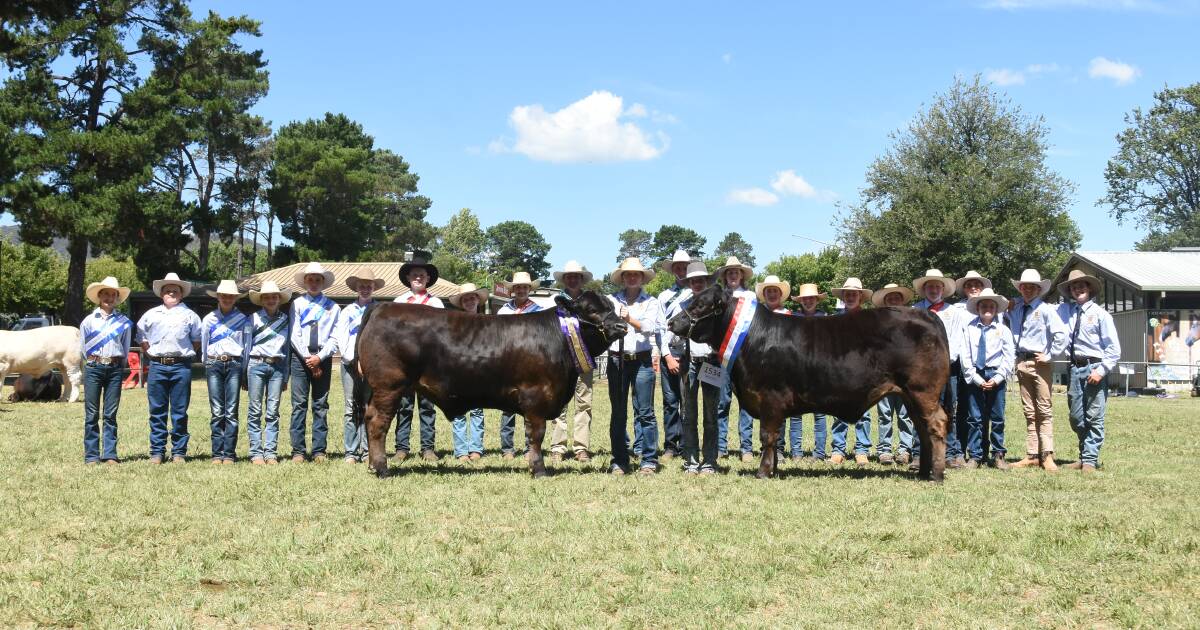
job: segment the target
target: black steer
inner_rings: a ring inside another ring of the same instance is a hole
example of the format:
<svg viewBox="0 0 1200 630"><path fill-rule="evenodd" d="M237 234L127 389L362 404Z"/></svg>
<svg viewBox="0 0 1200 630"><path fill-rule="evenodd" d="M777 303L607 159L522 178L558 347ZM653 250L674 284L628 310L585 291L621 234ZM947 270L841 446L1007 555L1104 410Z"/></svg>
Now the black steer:
<svg viewBox="0 0 1200 630"><path fill-rule="evenodd" d="M56 401L62 396L62 376L53 372L48 372L40 376L34 376L22 373L13 384L14 391L9 397L9 402L38 401Z"/></svg>

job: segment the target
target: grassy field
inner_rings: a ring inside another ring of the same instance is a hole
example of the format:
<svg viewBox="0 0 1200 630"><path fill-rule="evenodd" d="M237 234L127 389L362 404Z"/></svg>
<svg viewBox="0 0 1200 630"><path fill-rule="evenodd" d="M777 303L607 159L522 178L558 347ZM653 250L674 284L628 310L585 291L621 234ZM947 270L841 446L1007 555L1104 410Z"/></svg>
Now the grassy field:
<svg viewBox="0 0 1200 630"><path fill-rule="evenodd" d="M673 465L653 479L602 475L607 465L607 389L600 385L593 434L601 454L591 465L562 464L546 480L532 481L522 461L505 462L493 450L476 466L451 460L449 424L438 415L439 463L406 462L386 481L344 462L266 467L210 465L206 387L194 382L191 462L153 468L145 459L148 447L144 390L127 391L121 405L121 466L83 467L81 451L82 404L0 404L0 466L3 470L3 543L0 547L0 625L101 627L656 626L1200 627L1200 502L1197 498L1200 445L1188 437L1200 413L1200 400L1113 399L1101 472L1089 477L1066 471L948 471L944 486L921 483L897 468L786 464L777 480L754 480L755 466L727 460L729 469L712 478L687 477ZM1062 396L1055 396L1061 461L1077 456ZM1008 442L1018 457L1024 441L1018 403L1010 396ZM498 448L497 414L487 413L487 447ZM330 426L331 450L341 448L341 418ZM332 408L341 409L340 388L334 387ZM288 452L285 419L280 452ZM238 452L247 451L243 427Z"/></svg>

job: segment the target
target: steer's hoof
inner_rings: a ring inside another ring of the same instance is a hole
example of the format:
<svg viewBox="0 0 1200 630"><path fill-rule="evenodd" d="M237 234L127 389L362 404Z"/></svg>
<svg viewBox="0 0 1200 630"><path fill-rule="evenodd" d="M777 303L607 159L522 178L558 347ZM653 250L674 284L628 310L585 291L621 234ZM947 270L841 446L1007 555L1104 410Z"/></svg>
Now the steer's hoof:
<svg viewBox="0 0 1200 630"><path fill-rule="evenodd" d="M532 477L536 479L544 478L548 476L546 469L535 470L537 469L531 471Z"/></svg>
<svg viewBox="0 0 1200 630"><path fill-rule="evenodd" d="M760 469L756 474L756 479L769 479L773 476L772 472Z"/></svg>

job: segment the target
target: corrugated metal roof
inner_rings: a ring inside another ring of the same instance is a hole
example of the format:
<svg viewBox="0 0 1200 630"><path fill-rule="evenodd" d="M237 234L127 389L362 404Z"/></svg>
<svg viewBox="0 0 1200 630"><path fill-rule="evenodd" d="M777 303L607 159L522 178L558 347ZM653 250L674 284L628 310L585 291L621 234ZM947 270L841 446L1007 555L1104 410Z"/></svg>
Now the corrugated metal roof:
<svg viewBox="0 0 1200 630"><path fill-rule="evenodd" d="M384 287L375 293L375 297L380 300L393 299L409 290L399 280L399 269L404 263L396 262L348 263L342 262L321 262L323 266L335 275L335 283L323 293L332 299L354 298L358 295L345 285L346 279L357 274L362 270L369 268L376 277L386 280ZM295 281L295 275L303 270L307 263L299 263L246 276L238 280L238 285L241 290L258 289L266 280L274 280L281 288L300 292L304 291ZM439 277L436 283L429 289L429 293L440 298L446 298L459 293L459 285Z"/></svg>
<svg viewBox="0 0 1200 630"><path fill-rule="evenodd" d="M1200 251L1147 252L1133 251L1078 251L1073 254L1071 260L1055 281L1057 283L1064 281L1070 270L1079 266L1079 262L1094 268L1096 272L1118 278L1143 291L1200 291Z"/></svg>

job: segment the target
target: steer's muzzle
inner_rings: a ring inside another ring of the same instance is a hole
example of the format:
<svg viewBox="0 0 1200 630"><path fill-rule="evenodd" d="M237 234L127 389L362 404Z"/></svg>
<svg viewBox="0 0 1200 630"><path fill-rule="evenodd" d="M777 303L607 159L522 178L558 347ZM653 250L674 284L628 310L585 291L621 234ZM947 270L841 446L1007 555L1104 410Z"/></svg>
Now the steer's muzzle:
<svg viewBox="0 0 1200 630"><path fill-rule="evenodd" d="M690 323L686 313L681 312L668 321L668 327L671 332L678 336L683 336L687 334Z"/></svg>

